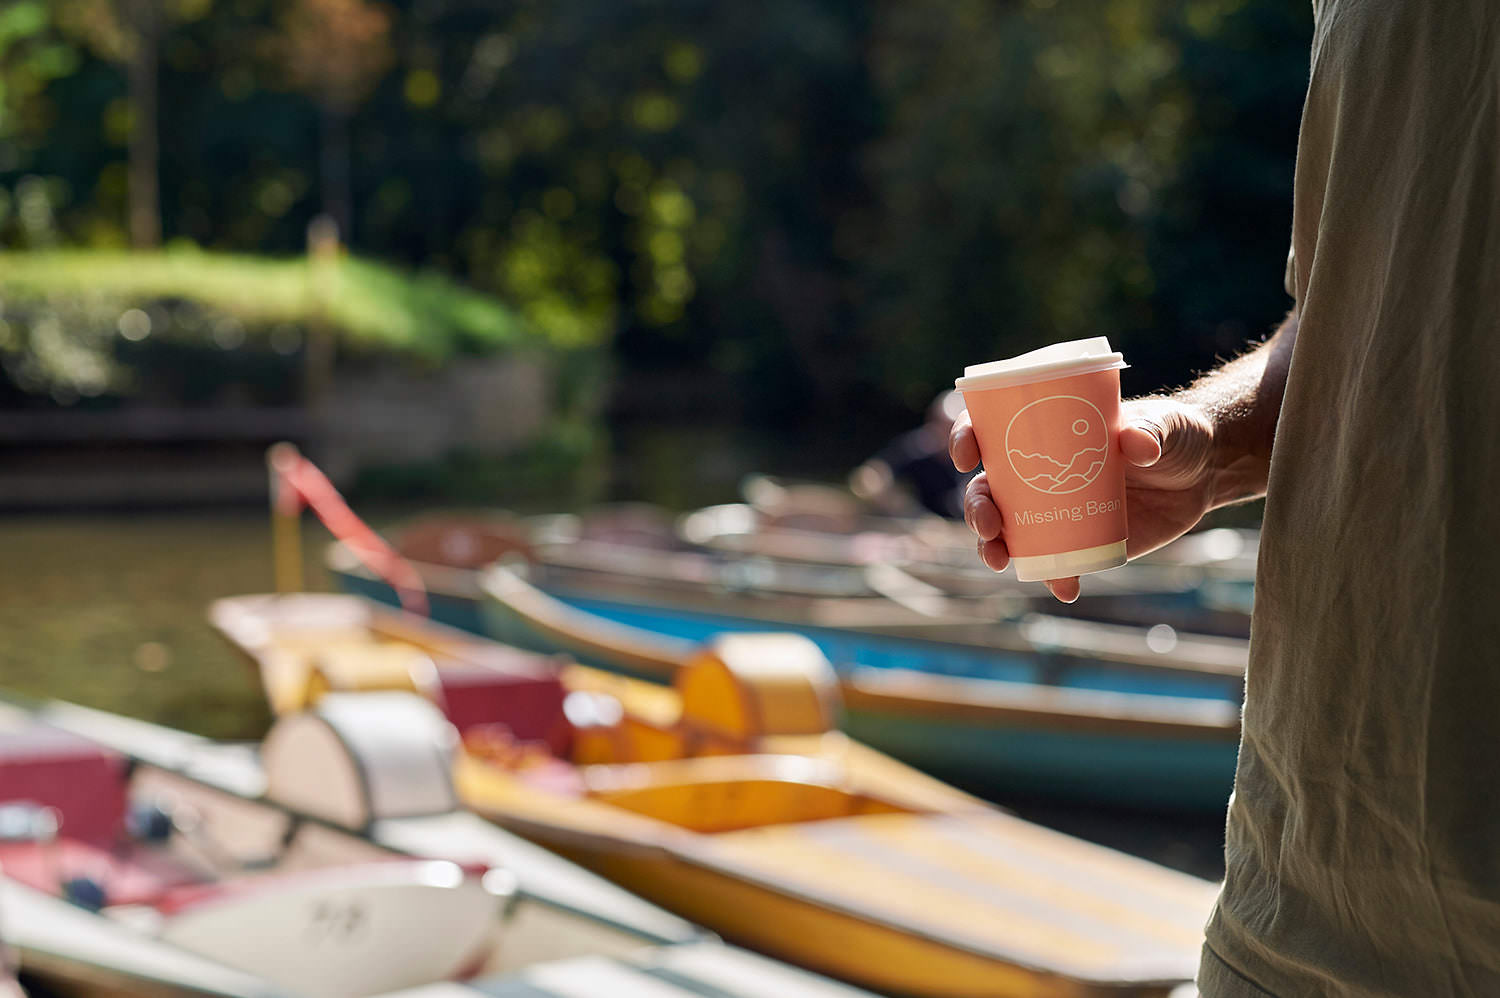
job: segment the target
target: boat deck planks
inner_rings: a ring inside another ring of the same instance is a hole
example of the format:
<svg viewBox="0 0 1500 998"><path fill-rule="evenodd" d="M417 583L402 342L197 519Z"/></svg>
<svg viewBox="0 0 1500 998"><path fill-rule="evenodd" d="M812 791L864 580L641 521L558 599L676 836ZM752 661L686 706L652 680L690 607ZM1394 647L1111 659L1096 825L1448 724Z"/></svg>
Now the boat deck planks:
<svg viewBox="0 0 1500 998"><path fill-rule="evenodd" d="M809 900L901 928L916 936L954 940L973 952L1091 982L1174 981L1193 976L1202 929L1215 894L1213 886L1185 877L1178 890L1163 890L1161 884L1121 886L1115 864L1079 854L1096 848L1063 839L1042 851L1010 850L1012 829L983 816L944 817L893 815L746 830L719 836L702 848L746 877ZM1094 883L1083 884L1066 872L1075 859L1094 867Z"/></svg>

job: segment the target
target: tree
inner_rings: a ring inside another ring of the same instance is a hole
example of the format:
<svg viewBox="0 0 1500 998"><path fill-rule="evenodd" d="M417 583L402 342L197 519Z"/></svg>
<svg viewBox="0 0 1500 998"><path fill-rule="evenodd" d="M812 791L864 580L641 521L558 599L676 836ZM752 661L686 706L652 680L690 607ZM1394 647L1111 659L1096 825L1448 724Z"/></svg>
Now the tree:
<svg viewBox="0 0 1500 998"><path fill-rule="evenodd" d="M322 116L320 167L322 210L336 222L342 239L349 240L352 225L349 117L368 96L394 60L389 40L390 17L383 9L363 0L295 0L279 20L280 32L269 43L276 60L285 70L292 86L310 95L318 103Z"/></svg>
<svg viewBox="0 0 1500 998"><path fill-rule="evenodd" d="M1127 391L1185 379L1271 324L1287 306L1276 277L1284 260L1298 112L1304 87L1309 10L1301 0L1107 0L1083 5L1040 0L1018 5L937 0L918 6L892 1L881 5L870 59L888 119L864 155L876 207L861 228L870 236L859 257L865 280L863 318L877 382L915 406L953 378L963 364L1003 356L1056 340L1108 333L1132 361Z"/></svg>
<svg viewBox="0 0 1500 998"><path fill-rule="evenodd" d="M59 22L67 31L83 39L102 58L125 66L132 114L128 169L129 196L128 227L133 247L150 248L161 244L161 226L158 166L158 93L157 82L158 44L162 21L161 0L59 0Z"/></svg>

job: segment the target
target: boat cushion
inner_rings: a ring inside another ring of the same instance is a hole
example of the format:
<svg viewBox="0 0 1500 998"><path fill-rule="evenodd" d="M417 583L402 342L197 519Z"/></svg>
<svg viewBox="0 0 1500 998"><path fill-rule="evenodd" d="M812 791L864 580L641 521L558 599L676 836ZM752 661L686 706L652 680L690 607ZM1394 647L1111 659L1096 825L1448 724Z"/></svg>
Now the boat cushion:
<svg viewBox="0 0 1500 998"><path fill-rule="evenodd" d="M438 664L438 702L450 722L463 734L482 725L503 724L515 739L522 742L535 741L544 743L555 756L566 757L572 744L572 728L562 709L567 690L553 672L513 672L442 659Z"/></svg>
<svg viewBox="0 0 1500 998"><path fill-rule="evenodd" d="M122 829L126 806L126 764L124 758L73 734L42 724L31 724L15 730L0 730L0 801L27 801L58 810L61 834L70 839L102 845L111 844Z"/></svg>

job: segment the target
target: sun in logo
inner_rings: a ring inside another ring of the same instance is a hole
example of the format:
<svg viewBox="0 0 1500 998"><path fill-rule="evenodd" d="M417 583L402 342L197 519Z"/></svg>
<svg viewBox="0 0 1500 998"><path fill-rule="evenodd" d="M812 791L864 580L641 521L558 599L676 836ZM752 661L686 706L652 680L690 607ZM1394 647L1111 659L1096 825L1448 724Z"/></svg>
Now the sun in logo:
<svg viewBox="0 0 1500 998"><path fill-rule="evenodd" d="M1075 396L1051 396L1030 403L1015 414L1007 428L1005 444L1008 459L1016 475L1030 487L1046 494L1067 494L1083 489L1097 478L1106 463L1109 441L1104 419L1098 408L1085 399Z"/></svg>

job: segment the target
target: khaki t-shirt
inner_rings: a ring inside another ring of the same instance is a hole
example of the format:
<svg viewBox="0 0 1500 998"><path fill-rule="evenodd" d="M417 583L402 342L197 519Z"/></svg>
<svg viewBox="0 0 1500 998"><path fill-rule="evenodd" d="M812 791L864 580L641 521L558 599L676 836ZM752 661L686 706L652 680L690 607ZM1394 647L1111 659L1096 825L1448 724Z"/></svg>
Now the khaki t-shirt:
<svg viewBox="0 0 1500 998"><path fill-rule="evenodd" d="M1274 449L1262 542L1238 776L1227 824L1227 883L1208 927L1200 988L1207 998L1248 995L1500 996L1500 0L1322 0L1316 3L1312 66L1296 165L1292 277L1300 324Z"/></svg>

